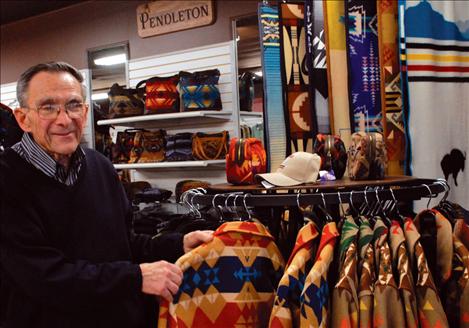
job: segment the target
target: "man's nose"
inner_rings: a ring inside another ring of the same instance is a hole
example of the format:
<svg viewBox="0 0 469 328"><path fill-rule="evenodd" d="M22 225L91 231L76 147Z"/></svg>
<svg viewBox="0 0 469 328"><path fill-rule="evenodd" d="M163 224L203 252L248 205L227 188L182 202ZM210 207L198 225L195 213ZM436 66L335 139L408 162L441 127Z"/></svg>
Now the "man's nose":
<svg viewBox="0 0 469 328"><path fill-rule="evenodd" d="M61 108L59 111L56 119L55 122L59 124L68 124L72 121L65 109Z"/></svg>

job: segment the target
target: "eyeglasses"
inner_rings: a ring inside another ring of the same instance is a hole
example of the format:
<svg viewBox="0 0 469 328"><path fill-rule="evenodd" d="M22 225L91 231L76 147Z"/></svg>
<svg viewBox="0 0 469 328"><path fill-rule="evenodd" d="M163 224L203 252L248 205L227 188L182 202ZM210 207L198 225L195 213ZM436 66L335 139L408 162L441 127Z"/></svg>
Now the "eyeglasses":
<svg viewBox="0 0 469 328"><path fill-rule="evenodd" d="M62 106L61 104L51 103L49 104L45 104L31 109L35 109L37 111L38 115L41 119L49 120L53 120L57 118L59 113ZM63 107L68 116L72 119L77 119L82 118L84 110L86 105L81 102L72 102L64 105Z"/></svg>

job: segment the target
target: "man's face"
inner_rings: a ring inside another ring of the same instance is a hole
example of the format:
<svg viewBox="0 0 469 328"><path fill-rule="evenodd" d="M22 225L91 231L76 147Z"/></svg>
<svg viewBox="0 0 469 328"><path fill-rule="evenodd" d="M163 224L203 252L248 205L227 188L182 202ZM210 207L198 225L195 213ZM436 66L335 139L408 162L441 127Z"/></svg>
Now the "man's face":
<svg viewBox="0 0 469 328"><path fill-rule="evenodd" d="M56 159L63 156L71 155L78 147L86 121L88 109L86 106L80 118L70 118L64 109L64 105L74 102L84 102L81 85L71 74L64 72L40 72L31 79L27 93L27 101L28 109L22 108L18 114L17 119L24 131L31 133L38 144ZM56 119L44 119L39 116L36 108L48 104L60 104L61 109Z"/></svg>

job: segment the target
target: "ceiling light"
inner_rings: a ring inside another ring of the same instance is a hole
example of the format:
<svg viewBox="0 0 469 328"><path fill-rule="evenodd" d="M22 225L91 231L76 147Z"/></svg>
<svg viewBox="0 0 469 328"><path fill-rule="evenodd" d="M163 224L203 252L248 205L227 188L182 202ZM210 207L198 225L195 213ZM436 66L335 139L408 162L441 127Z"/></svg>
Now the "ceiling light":
<svg viewBox="0 0 469 328"><path fill-rule="evenodd" d="M263 72L261 71L256 71L258 72L254 72L254 74L260 77L264 76L263 75Z"/></svg>
<svg viewBox="0 0 469 328"><path fill-rule="evenodd" d="M92 100L101 100L106 99L108 98L108 94L106 93L94 93L96 94L92 94Z"/></svg>
<svg viewBox="0 0 469 328"><path fill-rule="evenodd" d="M100 58L94 60L95 65L99 65L106 66L114 65L127 62L126 61L126 54L122 53L122 54L113 55Z"/></svg>

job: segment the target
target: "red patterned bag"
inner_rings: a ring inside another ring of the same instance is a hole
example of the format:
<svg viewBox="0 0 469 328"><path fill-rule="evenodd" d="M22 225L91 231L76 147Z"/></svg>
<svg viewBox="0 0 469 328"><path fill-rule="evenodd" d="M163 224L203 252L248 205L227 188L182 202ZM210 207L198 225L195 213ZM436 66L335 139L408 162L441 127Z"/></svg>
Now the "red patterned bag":
<svg viewBox="0 0 469 328"><path fill-rule="evenodd" d="M144 83L145 87L145 102L144 115L179 112L180 108L179 93L177 87L179 80L179 74L167 77L154 77L139 82L136 87L138 90Z"/></svg>
<svg viewBox="0 0 469 328"><path fill-rule="evenodd" d="M267 172L266 171L266 152L262 145L261 141L255 138L240 139L234 138L230 141L229 153L226 157L226 173L228 182L237 185L242 185L255 184L255 175Z"/></svg>

